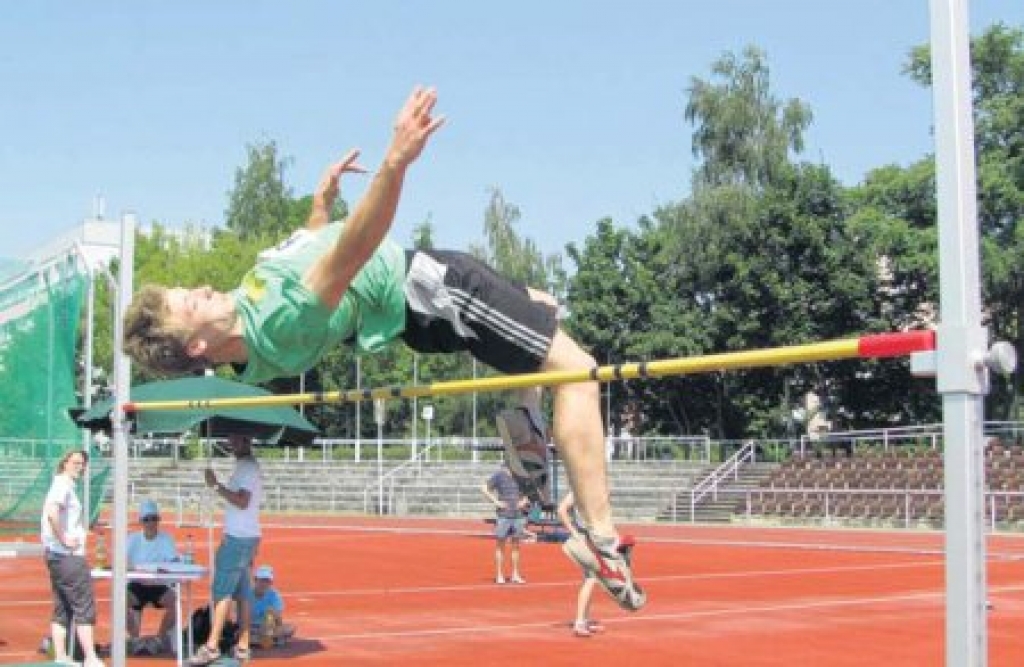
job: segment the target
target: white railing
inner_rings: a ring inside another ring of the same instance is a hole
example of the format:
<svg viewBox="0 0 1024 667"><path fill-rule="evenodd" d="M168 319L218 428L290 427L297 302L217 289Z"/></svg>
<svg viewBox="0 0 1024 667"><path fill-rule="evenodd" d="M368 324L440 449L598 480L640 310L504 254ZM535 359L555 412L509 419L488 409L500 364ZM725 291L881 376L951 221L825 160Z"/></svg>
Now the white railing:
<svg viewBox="0 0 1024 667"><path fill-rule="evenodd" d="M754 442L748 442L738 451L709 474L692 488L690 494L690 521L695 522L696 508L697 504L710 493L717 501L719 484L727 479L738 479L740 466L754 459L755 446Z"/></svg>
<svg viewBox="0 0 1024 667"><path fill-rule="evenodd" d="M375 440L371 438L316 438L309 446L285 448L284 460L304 463L334 460L338 450L350 451L352 461L375 460L379 457L372 449L378 449L383 460L394 460L396 449L411 460L418 458L422 447L430 447L439 459L454 458L472 458L475 462L480 451L499 450L503 447L500 438L453 435L435 435L428 439L392 438ZM863 444L889 449L925 443L936 450L942 446L942 430L939 424L921 425L839 432L788 439L758 438L755 443L766 451L775 452L771 460L783 460L786 452L806 453L809 449L825 446L847 446L852 449ZM718 449L732 449L739 441L713 440L707 436L620 436L606 437L605 445L613 459L627 461L683 460L710 462ZM177 457L179 449L190 442L182 437L170 438L132 438L130 456L135 457ZM990 437L999 436L1009 440L1024 439L1024 422L992 422L985 422L985 434ZM44 442L0 437L0 457L23 455L27 443L39 442L38 446L45 446ZM199 441L199 455L209 451L210 441L204 438Z"/></svg>
<svg viewBox="0 0 1024 667"><path fill-rule="evenodd" d="M739 505L741 499L745 505L743 513L749 523L756 515L783 518L797 518L806 521L820 519L825 526L845 520L887 520L902 524L903 528L911 528L915 523L941 520L943 516L931 516L919 511L919 506L915 501L921 498L940 500L944 497L943 489L858 489L806 488L763 488L722 491L723 495L735 496ZM996 532L999 522L1014 521L1024 521L1024 492L988 491L985 495L984 506L990 532ZM768 513L755 511L754 498L762 499L766 496L773 497L780 496L797 501L813 501L820 504L820 512L809 512L799 515L792 512ZM876 499L880 496L897 500L900 508L896 515L882 516L875 514L865 505L862 511L856 515L850 515L842 511L843 502L853 498ZM1010 507L1018 510L1020 516L1010 516Z"/></svg>
<svg viewBox="0 0 1024 667"><path fill-rule="evenodd" d="M411 470L415 470L414 476L419 477L422 473L422 463L429 460L434 443L419 449L415 457L398 465L387 472L379 475L377 481L368 483L364 488L364 513L370 513L370 492L376 486L378 499L377 513L381 515L385 514L385 504L387 510L386 514L393 514L395 509L394 503L395 497L395 481L399 475ZM386 503L385 503L384 488L386 484L389 489Z"/></svg>
<svg viewBox="0 0 1024 667"><path fill-rule="evenodd" d="M667 459L678 460L697 460L708 463L711 459L712 441L709 436L620 436L607 436L606 441L609 458L617 460L647 461ZM682 450L680 458L676 450Z"/></svg>
<svg viewBox="0 0 1024 667"><path fill-rule="evenodd" d="M918 444L922 439L926 439L932 449L938 449L942 443L943 433L942 424L935 423L919 425L838 432L833 432L816 436L804 435L800 437L799 452L803 456L807 449L819 445L850 444L853 448L862 443L879 444L885 450L905 444ZM989 421L984 423L984 432L986 436L993 437L997 436L1013 439L1024 437L1024 423L1007 421Z"/></svg>
<svg viewBox="0 0 1024 667"><path fill-rule="evenodd" d="M181 527L206 527L214 525L217 504L212 497L206 497L205 487L197 488L191 484L183 486L181 482L177 482L175 494L176 526ZM130 504L135 504L134 496L135 492L134 482L129 482L130 492Z"/></svg>

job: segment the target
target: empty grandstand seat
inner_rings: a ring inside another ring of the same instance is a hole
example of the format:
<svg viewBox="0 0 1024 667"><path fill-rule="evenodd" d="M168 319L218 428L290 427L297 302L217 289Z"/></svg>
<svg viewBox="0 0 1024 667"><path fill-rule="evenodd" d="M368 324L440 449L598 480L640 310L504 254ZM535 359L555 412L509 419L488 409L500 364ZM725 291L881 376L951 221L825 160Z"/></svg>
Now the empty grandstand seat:
<svg viewBox="0 0 1024 667"><path fill-rule="evenodd" d="M850 516L852 501L852 494L838 494L832 496L829 504L831 515L838 517L846 517Z"/></svg>
<svg viewBox="0 0 1024 667"><path fill-rule="evenodd" d="M932 520L939 521L944 520L944 503L942 498L934 498L930 499L925 512L925 518Z"/></svg>
<svg viewBox="0 0 1024 667"><path fill-rule="evenodd" d="M1006 516L1008 521L1019 521L1024 519L1024 504L1016 504L1011 500L1006 510Z"/></svg>

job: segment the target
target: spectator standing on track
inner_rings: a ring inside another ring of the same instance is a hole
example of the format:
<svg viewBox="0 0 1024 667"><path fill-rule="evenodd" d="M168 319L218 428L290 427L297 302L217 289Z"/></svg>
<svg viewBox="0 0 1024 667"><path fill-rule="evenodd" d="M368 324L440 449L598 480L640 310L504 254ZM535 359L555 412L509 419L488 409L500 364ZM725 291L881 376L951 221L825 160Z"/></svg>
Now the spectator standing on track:
<svg viewBox="0 0 1024 667"><path fill-rule="evenodd" d="M56 474L45 499L41 519L41 540L45 550L45 558L54 599L54 607L51 625L51 639L55 663L73 663L67 654L69 628L73 622L77 628L77 636L85 656L84 667L104 667L97 654L94 641L96 610L93 582L90 569L85 557L86 519L75 486L86 469L88 458L86 451L75 450L67 453L58 461Z"/></svg>
<svg viewBox="0 0 1024 667"><path fill-rule="evenodd" d="M128 604L127 629L130 652L134 654L158 654L164 650L173 651L177 645L174 631L176 624L176 596L173 588L163 583L134 581L128 584L127 600ZM128 536L126 552L129 570L141 564L174 562L180 559L173 537L168 533L160 530L160 516L157 504L151 500L144 500L140 505L138 517L143 529ZM164 611L155 641L148 641L140 638L142 613L147 604Z"/></svg>
<svg viewBox="0 0 1024 667"><path fill-rule="evenodd" d="M510 556L512 574L507 580L515 584L523 584L526 580L521 576L520 565L520 543L525 536L526 520L526 511L530 505L529 498L523 495L506 462L480 487L483 493L495 507L495 534L496 542L494 558L496 569L495 583L505 584L504 566L506 546L511 541Z"/></svg>
<svg viewBox="0 0 1024 667"><path fill-rule="evenodd" d="M592 572L585 572L583 581L578 591L575 620L573 624L573 631L576 637L586 638L595 633L603 630L603 626L597 621L591 618L590 613L592 594L597 580ZM579 519L575 510L575 499L573 494L570 490L564 497L558 505L557 512L562 523L572 536L578 536L579 530Z"/></svg>
<svg viewBox="0 0 1024 667"><path fill-rule="evenodd" d="M212 586L213 611L210 634L205 644L201 645L188 663L194 667L211 664L221 657L219 643L231 610L232 600L237 601L239 634L233 657L242 663L250 658L251 594L251 570L260 542L259 506L262 499L261 468L252 453L250 437L232 434L227 440L236 461L227 485L220 483L212 469L205 470L205 483L226 501L224 520L224 535L216 553Z"/></svg>

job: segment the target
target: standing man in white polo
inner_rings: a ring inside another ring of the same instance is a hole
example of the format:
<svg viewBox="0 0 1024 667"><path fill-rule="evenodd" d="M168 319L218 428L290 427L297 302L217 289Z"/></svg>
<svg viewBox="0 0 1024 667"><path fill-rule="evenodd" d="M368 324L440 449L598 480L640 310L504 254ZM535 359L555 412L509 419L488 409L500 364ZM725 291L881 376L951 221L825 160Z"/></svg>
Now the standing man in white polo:
<svg viewBox="0 0 1024 667"><path fill-rule="evenodd" d="M226 484L219 482L213 470L208 468L205 472L205 482L225 503L224 534L215 558L212 594L214 604L211 631L206 643L200 646L187 664L194 666L208 665L220 658L219 642L233 602L237 600L239 611L239 638L233 656L242 663L250 658L251 592L251 571L260 541L259 507L263 496L260 466L253 455L251 437L237 435L228 437L228 444L236 460L231 476Z"/></svg>

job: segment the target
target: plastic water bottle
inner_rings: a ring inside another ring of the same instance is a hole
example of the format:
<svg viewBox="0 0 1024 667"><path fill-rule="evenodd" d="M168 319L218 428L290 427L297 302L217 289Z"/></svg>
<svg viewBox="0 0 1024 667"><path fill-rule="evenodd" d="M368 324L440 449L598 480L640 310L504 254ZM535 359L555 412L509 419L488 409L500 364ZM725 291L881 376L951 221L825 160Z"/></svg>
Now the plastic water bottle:
<svg viewBox="0 0 1024 667"><path fill-rule="evenodd" d="M183 562L186 564L191 565L195 563L193 535L189 534L186 540L186 547L183 556Z"/></svg>
<svg viewBox="0 0 1024 667"><path fill-rule="evenodd" d="M94 554L94 567L98 569L109 569L110 565L108 552L104 533L100 532L97 532Z"/></svg>
<svg viewBox="0 0 1024 667"><path fill-rule="evenodd" d="M261 624L260 643L262 648L267 649L273 648L275 642L276 630L276 617L272 610L267 610Z"/></svg>

